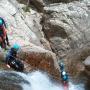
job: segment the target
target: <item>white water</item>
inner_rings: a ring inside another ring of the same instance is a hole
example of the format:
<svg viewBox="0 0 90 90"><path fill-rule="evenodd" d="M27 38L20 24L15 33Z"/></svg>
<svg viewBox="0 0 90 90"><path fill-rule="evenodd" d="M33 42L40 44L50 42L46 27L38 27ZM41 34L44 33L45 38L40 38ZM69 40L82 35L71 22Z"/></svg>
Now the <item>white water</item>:
<svg viewBox="0 0 90 90"><path fill-rule="evenodd" d="M55 83L52 83L49 78L46 74L39 71L37 71L30 73L27 74L19 73L20 77L21 76L31 84L27 84L23 83L21 85L23 88L23 90L64 90L63 86L59 85ZM70 82L69 85L69 90L84 90L84 85L83 84L75 85Z"/></svg>

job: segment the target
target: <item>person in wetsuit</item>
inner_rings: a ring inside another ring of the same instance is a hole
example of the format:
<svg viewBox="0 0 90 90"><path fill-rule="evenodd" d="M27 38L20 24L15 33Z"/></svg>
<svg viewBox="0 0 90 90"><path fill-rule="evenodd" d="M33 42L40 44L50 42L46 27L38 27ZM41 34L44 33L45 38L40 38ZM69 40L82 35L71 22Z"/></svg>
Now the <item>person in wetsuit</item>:
<svg viewBox="0 0 90 90"><path fill-rule="evenodd" d="M9 67L13 68L18 71L23 71L24 67L24 65L21 61L17 59L17 53L20 48L21 47L17 44L14 44L13 48L12 46L11 48L8 52L6 56L6 57L5 61L8 67L11 68Z"/></svg>

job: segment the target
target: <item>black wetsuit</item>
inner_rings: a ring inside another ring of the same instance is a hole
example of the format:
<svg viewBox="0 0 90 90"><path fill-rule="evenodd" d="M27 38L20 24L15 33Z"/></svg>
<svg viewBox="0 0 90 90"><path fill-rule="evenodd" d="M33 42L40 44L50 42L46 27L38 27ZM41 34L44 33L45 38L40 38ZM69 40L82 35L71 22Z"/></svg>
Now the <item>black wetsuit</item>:
<svg viewBox="0 0 90 90"><path fill-rule="evenodd" d="M8 52L7 56L6 54L6 59L5 60L6 64L11 65L9 66L18 71L23 71L24 69L24 65L21 61L16 58L17 54L17 51L13 48L11 48Z"/></svg>

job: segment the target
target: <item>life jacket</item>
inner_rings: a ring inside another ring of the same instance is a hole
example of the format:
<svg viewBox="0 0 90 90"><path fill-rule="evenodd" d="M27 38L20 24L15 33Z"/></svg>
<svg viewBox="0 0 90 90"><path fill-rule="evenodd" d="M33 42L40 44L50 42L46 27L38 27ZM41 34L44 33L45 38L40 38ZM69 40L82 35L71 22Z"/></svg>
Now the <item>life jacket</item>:
<svg viewBox="0 0 90 90"><path fill-rule="evenodd" d="M68 81L68 74L64 71L61 72L61 77L63 81ZM63 73L64 72L66 73Z"/></svg>

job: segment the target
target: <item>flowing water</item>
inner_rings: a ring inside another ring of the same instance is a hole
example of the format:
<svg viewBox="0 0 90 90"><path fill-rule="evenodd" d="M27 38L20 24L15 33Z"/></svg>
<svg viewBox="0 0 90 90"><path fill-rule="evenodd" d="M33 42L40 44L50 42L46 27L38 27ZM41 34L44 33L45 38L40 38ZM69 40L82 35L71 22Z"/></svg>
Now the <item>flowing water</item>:
<svg viewBox="0 0 90 90"><path fill-rule="evenodd" d="M3 82L4 86L5 87L5 84L4 84L5 82L8 84L6 86L12 84L10 83L15 83L13 85L13 89L14 87L14 86L17 87L14 85L19 85L23 88L14 89L13 90L64 90L63 86L54 82L52 82L54 81L50 79L46 73L38 71L35 71L30 73L26 73L14 72L10 71L10 72L5 71L1 71L0 74L0 83L2 78L3 78L3 79L2 83L3 81L4 83ZM74 85L73 83L69 82L69 90L85 90L84 87L84 85L82 84ZM2 90L12 90L12 89L3 89L2 87ZM10 88L10 86L8 87Z"/></svg>

